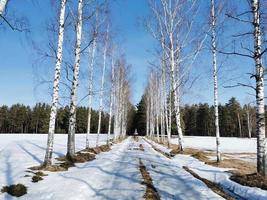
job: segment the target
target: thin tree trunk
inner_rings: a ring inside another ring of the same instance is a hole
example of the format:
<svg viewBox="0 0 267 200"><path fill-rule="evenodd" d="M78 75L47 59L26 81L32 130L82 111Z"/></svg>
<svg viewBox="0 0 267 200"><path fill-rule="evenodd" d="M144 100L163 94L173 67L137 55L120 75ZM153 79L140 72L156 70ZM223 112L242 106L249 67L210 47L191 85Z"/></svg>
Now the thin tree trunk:
<svg viewBox="0 0 267 200"><path fill-rule="evenodd" d="M107 140L107 144L109 145L110 136L111 130L112 114L113 110L113 103L114 87L114 63L113 56L112 54L111 61L111 65L112 69L111 72L112 70L111 74L112 73L111 77L112 75L111 82L111 86L110 101L109 119L108 131Z"/></svg>
<svg viewBox="0 0 267 200"><path fill-rule="evenodd" d="M216 25L215 8L215 4L214 0L211 0L211 7L212 29L212 45L213 63L213 70L214 88L214 113L215 121L216 139L216 150L217 162L220 162L221 160L221 152L220 139L219 122L218 103L218 82L217 78L218 72L217 67L216 48Z"/></svg>
<svg viewBox="0 0 267 200"><path fill-rule="evenodd" d="M93 89L93 82L94 66L95 52L97 45L97 32L96 30L95 36L91 50L92 51L88 53L91 53L91 59L89 69L90 78L89 81L89 100L88 117L87 126L86 143L86 148L89 148L89 136L91 132L90 133L91 126L91 122L92 104L92 99L93 93L92 95Z"/></svg>
<svg viewBox="0 0 267 200"><path fill-rule="evenodd" d="M53 144L54 142L55 125L59 96L59 85L61 72L61 68L63 51L64 28L65 22L65 12L66 4L67 0L62 0L61 3L59 21L58 43L56 58L55 72L53 88L52 104L51 108L49 124L48 136L47 141L47 145L45 157L43 165L47 166L51 165L52 161Z"/></svg>
<svg viewBox="0 0 267 200"><path fill-rule="evenodd" d="M106 60L107 49L108 41L108 37L109 27L107 27L107 30L105 44L103 54L103 61L102 76L101 83L100 100L99 111L98 126L97 133L96 146L98 146L99 140L99 136L101 129L102 112L103 110L103 97L104 93L103 89L104 91L105 76Z"/></svg>
<svg viewBox="0 0 267 200"><path fill-rule="evenodd" d="M239 137L242 137L242 129L240 117L239 113L237 113L238 122L239 130Z"/></svg>
<svg viewBox="0 0 267 200"><path fill-rule="evenodd" d="M183 136L181 126L180 113L180 109L179 90L179 85L176 84L180 82L177 82L177 80L175 76L175 69L179 66L176 66L175 61L174 49L173 44L173 36L171 32L170 35L170 52L171 78L172 91L174 96L174 106L176 122L178 134L178 142L180 150L183 151Z"/></svg>
<svg viewBox="0 0 267 200"><path fill-rule="evenodd" d="M249 107L248 107L246 112L247 116L247 120L248 134L248 138L251 138L251 128L250 115Z"/></svg>
<svg viewBox="0 0 267 200"><path fill-rule="evenodd" d="M265 127L265 120L264 97L264 69L262 65L261 46L261 40L260 17L260 1L258 0L251 0L251 3L253 15L254 37L254 56L256 72L256 124L257 146L257 172L264 176L267 174L266 161L266 150Z"/></svg>
<svg viewBox="0 0 267 200"><path fill-rule="evenodd" d="M83 4L83 0L79 0L78 3L78 16L76 28L76 36L75 57L75 63L74 68L72 85L71 94L70 110L69 127L68 133L67 152L67 157L72 158L75 154L75 138L76 118L77 98L78 85L80 66L81 45L82 33L82 16Z"/></svg>

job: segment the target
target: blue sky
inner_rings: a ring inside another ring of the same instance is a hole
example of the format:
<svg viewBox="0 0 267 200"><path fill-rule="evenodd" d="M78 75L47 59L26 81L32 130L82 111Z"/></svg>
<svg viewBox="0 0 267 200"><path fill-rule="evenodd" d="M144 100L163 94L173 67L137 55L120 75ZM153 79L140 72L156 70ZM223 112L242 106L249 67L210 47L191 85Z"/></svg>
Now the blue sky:
<svg viewBox="0 0 267 200"><path fill-rule="evenodd" d="M1 24L0 33L0 58L1 62L0 71L0 105L4 104L9 105L16 103L21 103L29 105L33 105L37 102L42 101L50 103L50 95L41 90L35 90L37 84L36 79L36 69L33 65L36 59L36 55L26 37L24 33L15 32L6 27L5 29ZM146 0L117 0L112 3L112 22L116 35L116 39L120 44L122 49L126 56L127 62L132 65L132 100L135 105L139 101L146 83L149 67L148 62L154 60L152 51L155 46L154 40L147 32L142 25L142 18L150 12ZM32 4L33 1L27 0L23 1L19 0L10 0L8 13L16 12L17 16L26 16L30 24L30 37L39 42L45 38L45 23L49 16L54 14L52 8L51 1L47 0ZM190 103L207 102L211 104L213 100L212 81L211 58L209 52L204 52L199 58L193 69L194 72L199 78L196 84L185 95L183 99L183 103ZM227 62L220 75L220 83L228 84L223 82L237 76L239 80L247 81L245 73L250 72L253 68L253 64L250 60L242 58L232 58ZM244 88L224 89L221 84L220 91L220 103L226 103L230 97L235 96L242 103L253 100L253 96L246 94L250 91ZM54 66L52 62L48 67L52 70Z"/></svg>

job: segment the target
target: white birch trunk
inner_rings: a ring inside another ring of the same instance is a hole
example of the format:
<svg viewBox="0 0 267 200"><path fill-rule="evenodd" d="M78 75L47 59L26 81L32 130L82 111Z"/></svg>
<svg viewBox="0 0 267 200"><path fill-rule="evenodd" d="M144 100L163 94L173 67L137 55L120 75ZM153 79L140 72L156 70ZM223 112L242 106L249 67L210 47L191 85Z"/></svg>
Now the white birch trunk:
<svg viewBox="0 0 267 200"><path fill-rule="evenodd" d="M251 138L251 126L250 117L250 113L249 109L251 108L247 107L246 116L247 114L247 122L248 134L248 138Z"/></svg>
<svg viewBox="0 0 267 200"><path fill-rule="evenodd" d="M100 99L99 109L98 126L97 133L96 146L98 146L99 142L99 136L101 129L102 112L103 110L103 100L104 90L105 78L106 62L107 47L108 43L108 37L109 27L107 27L107 31L106 36L104 49L103 54L103 62L102 75L101 82Z"/></svg>
<svg viewBox="0 0 267 200"><path fill-rule="evenodd" d="M218 80L217 76L218 72L217 68L216 49L216 25L215 8L215 4L214 0L211 0L211 15L212 21L211 25L212 35L212 45L213 63L213 70L214 88L214 111L215 121L216 139L216 150L217 162L220 162L221 160L221 153L220 140L219 123L218 104Z"/></svg>
<svg viewBox="0 0 267 200"><path fill-rule="evenodd" d="M90 131L91 127L91 123L92 103L93 82L94 66L95 52L97 45L97 33L96 33L92 46L90 49L89 56L91 53L91 57L89 69L89 96L88 113L87 127L86 142L86 148L89 148L89 136L91 132Z"/></svg>
<svg viewBox="0 0 267 200"><path fill-rule="evenodd" d="M254 53L256 73L256 124L257 146L257 172L264 176L267 174L266 159L266 148L265 127L265 120L264 97L264 69L262 65L261 46L262 46L261 41L260 17L260 1L258 0L251 0L251 3L253 15L254 37Z"/></svg>
<svg viewBox="0 0 267 200"><path fill-rule="evenodd" d="M112 70L111 74L112 72L111 84L110 99L109 118L108 132L107 139L107 144L109 145L110 136L111 130L112 114L113 110L113 103L114 87L114 65L113 54L111 57L111 65L112 69L111 72Z"/></svg>
<svg viewBox="0 0 267 200"><path fill-rule="evenodd" d="M73 76L71 94L70 110L69 127L68 133L67 152L67 157L72 158L75 154L75 138L76 118L77 97L77 95L80 66L81 45L82 31L82 16L83 4L83 0L79 0L78 3L78 16L76 28L76 36L75 57L75 62Z"/></svg>
<svg viewBox="0 0 267 200"><path fill-rule="evenodd" d="M54 140L55 126L57 111L59 96L59 85L61 72L61 68L63 51L64 30L65 20L65 15L66 1L68 0L62 0L61 2L60 11L59 22L58 43L56 58L55 73L53 87L53 92L51 110L50 115L49 126L47 142L46 155L45 153L44 166L46 166L51 165L52 161L51 162L52 158L53 146Z"/></svg>
<svg viewBox="0 0 267 200"><path fill-rule="evenodd" d="M176 78L175 74L175 70L176 72L178 66L176 65L175 61L175 57L173 39L173 35L171 32L169 36L170 40L170 57L171 77L171 81L172 89L174 97L174 106L176 123L177 127L178 135L178 142L180 150L183 151L183 136L181 126L180 113L180 109L179 90L179 85L176 84L179 83Z"/></svg>

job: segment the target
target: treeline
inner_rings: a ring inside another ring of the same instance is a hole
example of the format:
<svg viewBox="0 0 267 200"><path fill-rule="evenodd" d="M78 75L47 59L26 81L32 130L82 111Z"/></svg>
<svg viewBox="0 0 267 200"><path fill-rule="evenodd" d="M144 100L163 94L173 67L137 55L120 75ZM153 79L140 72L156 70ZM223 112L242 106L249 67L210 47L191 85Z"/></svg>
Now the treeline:
<svg viewBox="0 0 267 200"><path fill-rule="evenodd" d="M220 119L219 123L221 136L228 137L256 137L256 124L255 117L256 110L254 106L248 105L241 106L239 102L235 98L231 98L225 105L219 105L219 113ZM185 135L190 136L215 136L214 113L214 107L206 103L199 103L201 104L185 105L181 107L181 122L183 131ZM139 133L145 135L146 131L146 104L144 98L144 96L137 106L137 111L135 117L134 123L137 128ZM177 134L177 128L174 117L173 115L172 126L172 135Z"/></svg>
<svg viewBox="0 0 267 200"><path fill-rule="evenodd" d="M0 132L3 133L47 133L48 131L49 117L51 108L48 104L42 103L37 103L34 107L26 106L22 104L16 104L9 107L7 106L0 106ZM68 133L69 113L69 106L59 107L56 122L56 133ZM76 133L86 133L87 131L88 107L77 107L77 116ZM92 109L91 130L92 134L97 132L98 118L98 112ZM107 133L108 125L108 114L103 112L101 127L101 133Z"/></svg>

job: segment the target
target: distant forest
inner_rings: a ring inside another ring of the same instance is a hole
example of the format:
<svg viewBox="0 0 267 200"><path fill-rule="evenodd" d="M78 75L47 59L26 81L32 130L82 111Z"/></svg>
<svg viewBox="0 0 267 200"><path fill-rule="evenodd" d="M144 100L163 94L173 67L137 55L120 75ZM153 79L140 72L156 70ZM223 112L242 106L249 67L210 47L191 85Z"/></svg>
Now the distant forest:
<svg viewBox="0 0 267 200"><path fill-rule="evenodd" d="M49 120L50 106L44 103L38 103L32 107L20 104L16 104L9 107L5 106L0 106L0 133L47 133ZM255 115L256 111L254 106L247 105L241 106L239 102L234 98L232 98L224 105L219 105L220 125L220 132L221 136L238 137L249 137L249 135L255 137L256 128ZM184 105L181 110L182 116L182 125L185 135L192 136L214 136L215 134L213 107L204 102L199 104L189 105ZM143 97L137 106L130 105L129 107L127 133L132 134L137 129L139 134L145 135L146 131L146 108L145 97ZM68 106L59 108L56 123L56 133L68 133L69 108ZM77 107L77 118L76 133L85 133L87 130L88 107ZM95 109L92 112L91 133L97 133L98 113ZM109 115L104 112L102 120L101 133L107 133ZM177 134L175 121L173 121L172 132L173 135Z"/></svg>
<svg viewBox="0 0 267 200"><path fill-rule="evenodd" d="M37 103L34 107L26 106L22 104L15 104L10 107L6 106L0 106L0 133L48 133L49 116L51 107L47 104L43 103ZM59 107L56 122L56 133L68 133L69 113L69 106ZM76 133L87 133L87 128L88 108L84 107L77 107L77 116ZM98 119L98 115L97 111L93 110L92 111L91 128L91 132L96 133L97 131ZM101 132L103 133L107 132L108 126L108 114L103 113L101 127Z"/></svg>

